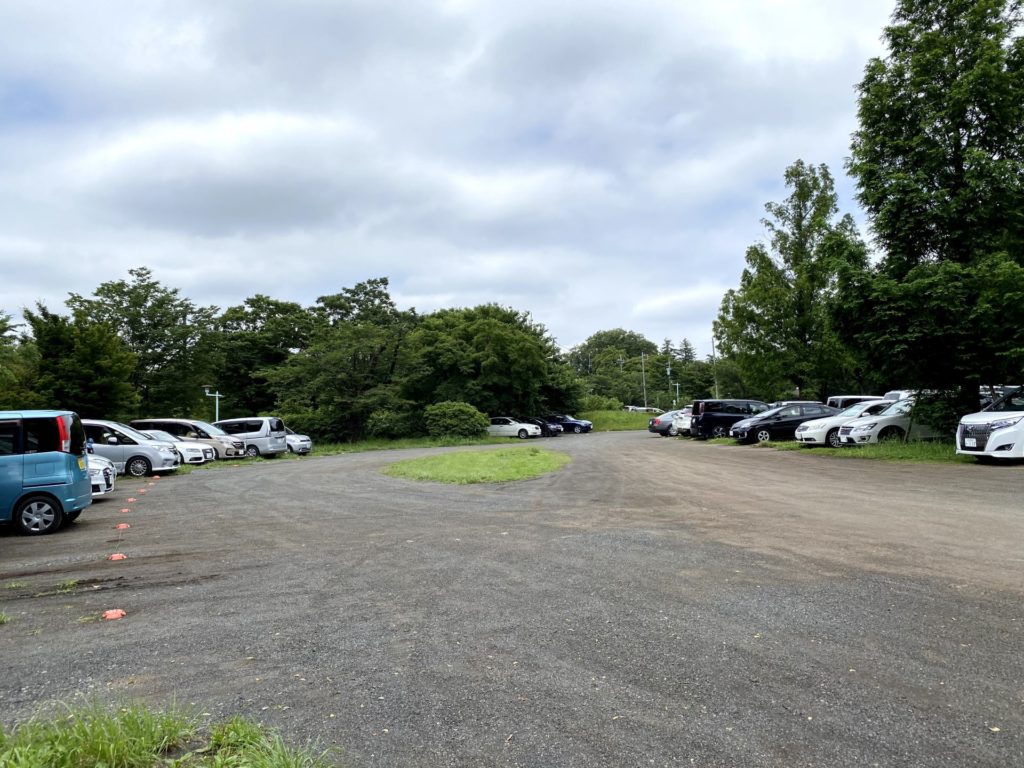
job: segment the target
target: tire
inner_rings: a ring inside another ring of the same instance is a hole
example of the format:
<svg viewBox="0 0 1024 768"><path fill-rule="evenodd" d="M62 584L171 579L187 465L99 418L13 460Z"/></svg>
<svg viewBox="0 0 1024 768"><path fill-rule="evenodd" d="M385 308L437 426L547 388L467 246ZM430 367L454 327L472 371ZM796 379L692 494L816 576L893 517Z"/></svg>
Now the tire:
<svg viewBox="0 0 1024 768"><path fill-rule="evenodd" d="M714 438L721 438L727 436L727 430L722 426L721 425L713 427L711 435Z"/></svg>
<svg viewBox="0 0 1024 768"><path fill-rule="evenodd" d="M825 439L825 446L832 448L840 448L842 445L839 434L838 428L834 428L828 432Z"/></svg>
<svg viewBox="0 0 1024 768"><path fill-rule="evenodd" d="M64 520L64 514L59 504L53 499L47 496L38 495L28 497L20 502L15 510L14 519L19 531L26 535L44 535L53 533L60 528Z"/></svg>
<svg viewBox="0 0 1024 768"><path fill-rule="evenodd" d="M287 448L287 452L291 454L292 453L294 453L294 451L291 445L288 445Z"/></svg>
<svg viewBox="0 0 1024 768"><path fill-rule="evenodd" d="M759 428L755 433L755 437L756 441L760 443L767 442L771 440L771 435L770 431L766 428Z"/></svg>
<svg viewBox="0 0 1024 768"><path fill-rule="evenodd" d="M179 451L178 454L179 462L182 466L186 463L184 455Z"/></svg>
<svg viewBox="0 0 1024 768"><path fill-rule="evenodd" d="M904 440L904 431L898 427L891 426L883 429L880 433L878 438L878 442L884 442L897 440L902 441Z"/></svg>
<svg viewBox="0 0 1024 768"><path fill-rule="evenodd" d="M573 428L573 432L576 434L580 434L583 430L581 426L579 425L574 425Z"/></svg>
<svg viewBox="0 0 1024 768"><path fill-rule="evenodd" d="M517 434L518 438L522 439L526 439L530 436L529 435L526 429L520 429Z"/></svg>
<svg viewBox="0 0 1024 768"><path fill-rule="evenodd" d="M251 458L256 458L260 457L260 452L257 446L253 445L248 445L245 449L245 453L246 457Z"/></svg>
<svg viewBox="0 0 1024 768"><path fill-rule="evenodd" d="M136 478L148 476L152 470L152 466L148 459L142 456L135 456L126 461L125 466L125 474Z"/></svg>
<svg viewBox="0 0 1024 768"><path fill-rule="evenodd" d="M678 430L675 426L671 426L668 431L668 433L667 433L669 437L675 437L679 435Z"/></svg>

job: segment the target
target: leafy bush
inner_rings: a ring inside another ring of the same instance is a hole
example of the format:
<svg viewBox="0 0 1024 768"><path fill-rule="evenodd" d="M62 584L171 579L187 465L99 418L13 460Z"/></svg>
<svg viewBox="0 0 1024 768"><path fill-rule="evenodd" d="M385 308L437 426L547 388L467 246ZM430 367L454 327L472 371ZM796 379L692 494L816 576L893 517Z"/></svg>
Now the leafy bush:
<svg viewBox="0 0 1024 768"><path fill-rule="evenodd" d="M619 399L593 394L589 394L582 398L581 405L577 410L582 411L619 411L623 409L623 404Z"/></svg>
<svg viewBox="0 0 1024 768"><path fill-rule="evenodd" d="M489 424L489 419L472 405L462 402L446 401L428 406L424 412L424 423L428 434L432 437L471 437L484 435Z"/></svg>

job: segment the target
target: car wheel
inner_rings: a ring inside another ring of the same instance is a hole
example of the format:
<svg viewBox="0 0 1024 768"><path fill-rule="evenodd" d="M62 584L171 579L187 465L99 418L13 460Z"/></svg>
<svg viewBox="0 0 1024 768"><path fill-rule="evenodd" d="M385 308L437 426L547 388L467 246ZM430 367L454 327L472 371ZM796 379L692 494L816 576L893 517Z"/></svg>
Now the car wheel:
<svg viewBox="0 0 1024 768"><path fill-rule="evenodd" d="M184 455L179 451L178 456L180 464L184 464L186 463Z"/></svg>
<svg viewBox="0 0 1024 768"><path fill-rule="evenodd" d="M879 442L890 441L902 441L904 438L904 431L898 427L890 426L882 430L879 435L878 440Z"/></svg>
<svg viewBox="0 0 1024 768"><path fill-rule="evenodd" d="M125 473L133 477L145 477L151 473L151 464L147 458L140 456L130 458L126 463L125 468Z"/></svg>
<svg viewBox="0 0 1024 768"><path fill-rule="evenodd" d="M573 428L573 432L579 435L582 431L582 427L579 425L574 425Z"/></svg>
<svg viewBox="0 0 1024 768"><path fill-rule="evenodd" d="M715 426L712 430L712 437L717 438L727 437L727 432L724 426Z"/></svg>
<svg viewBox="0 0 1024 768"><path fill-rule="evenodd" d="M527 439L529 436L528 432L524 429L520 429L517 434L517 436L521 439Z"/></svg>
<svg viewBox="0 0 1024 768"><path fill-rule="evenodd" d="M668 436L673 437L677 436L679 433L678 434L678 429L674 426L673 426L669 428L668 432Z"/></svg>
<svg viewBox="0 0 1024 768"><path fill-rule="evenodd" d="M769 430L765 428L760 428L762 429L757 430L755 435L757 442L767 442L771 440L771 434Z"/></svg>
<svg viewBox="0 0 1024 768"><path fill-rule="evenodd" d="M27 535L41 535L53 533L60 527L63 521L63 513L61 508L52 498L45 496L30 496L19 504L15 513L15 521L20 532Z"/></svg>
<svg viewBox="0 0 1024 768"><path fill-rule="evenodd" d="M290 453L294 453L294 451L291 445L288 445L287 448L287 452Z"/></svg>
<svg viewBox="0 0 1024 768"><path fill-rule="evenodd" d="M826 436L825 442L828 447L835 448L840 448L842 444L841 441L838 428L834 428L828 432Z"/></svg>
<svg viewBox="0 0 1024 768"><path fill-rule="evenodd" d="M245 447L245 455L250 458L257 458L260 456L260 452L256 445L250 445Z"/></svg>

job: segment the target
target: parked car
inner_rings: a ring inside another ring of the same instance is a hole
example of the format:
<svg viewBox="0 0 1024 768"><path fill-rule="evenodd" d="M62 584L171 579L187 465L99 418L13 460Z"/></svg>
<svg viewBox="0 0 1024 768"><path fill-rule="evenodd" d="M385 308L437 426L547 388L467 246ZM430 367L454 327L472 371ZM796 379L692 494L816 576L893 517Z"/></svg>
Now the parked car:
<svg viewBox="0 0 1024 768"><path fill-rule="evenodd" d="M1003 395L982 411L963 416L958 426L956 438L956 453L975 456L979 461L994 459L1024 459L1024 387L1020 387Z"/></svg>
<svg viewBox="0 0 1024 768"><path fill-rule="evenodd" d="M928 425L912 419L911 413L914 403L912 397L890 403L889 407L877 415L862 417L849 422L840 428L840 437L842 445L858 445L890 440L933 439L941 436L938 432Z"/></svg>
<svg viewBox="0 0 1024 768"><path fill-rule="evenodd" d="M648 421L648 430L649 432L658 434L663 437L675 437L678 433L678 429L675 421L676 417L682 415L682 409L668 411L653 417Z"/></svg>
<svg viewBox="0 0 1024 768"><path fill-rule="evenodd" d="M845 424L860 417L877 415L890 406L892 401L877 399L872 400L856 402L836 414L807 421L798 426L795 434L796 440L810 446L825 446L837 448L842 445L839 432L841 427Z"/></svg>
<svg viewBox="0 0 1024 768"><path fill-rule="evenodd" d="M677 411L673 419L674 424L677 434L682 435L689 435L692 415L692 405L688 405Z"/></svg>
<svg viewBox="0 0 1024 768"><path fill-rule="evenodd" d="M160 418L158 419L140 419L131 421L131 426L138 430L158 429L169 433L181 439L196 440L209 444L216 451L217 459L223 459L231 457L245 456L245 444L243 440L231 436L219 428L200 420L190 419Z"/></svg>
<svg viewBox="0 0 1024 768"><path fill-rule="evenodd" d="M312 447L312 442L309 436L296 433L291 429L285 426L287 448L288 452L298 455L310 454Z"/></svg>
<svg viewBox="0 0 1024 768"><path fill-rule="evenodd" d="M561 424L564 432L572 432L576 434L590 432L594 426L589 420L578 419L565 414L548 414L542 418Z"/></svg>
<svg viewBox="0 0 1024 768"><path fill-rule="evenodd" d="M287 452L287 435L283 421L276 417L253 417L228 419L215 422L214 425L233 437L244 441L246 455L253 458L261 456L272 458Z"/></svg>
<svg viewBox="0 0 1024 768"><path fill-rule="evenodd" d="M104 496L114 491L117 471L113 463L107 459L90 452L87 456L87 463L91 487L91 494L94 499Z"/></svg>
<svg viewBox="0 0 1024 768"><path fill-rule="evenodd" d="M820 403L801 403L787 405L762 412L754 416L735 423L730 429L729 435L742 442L766 442L772 440L794 439L797 426L810 419L835 415L838 410Z"/></svg>
<svg viewBox="0 0 1024 768"><path fill-rule="evenodd" d="M541 437L555 437L563 434L563 428L560 423L549 421L545 419L537 417L514 417L520 422L537 425L541 430Z"/></svg>
<svg viewBox="0 0 1024 768"><path fill-rule="evenodd" d="M54 410L0 411L0 522L13 523L19 532L28 535L40 535L54 533L64 524L75 520L92 501L91 485L87 464L86 435L78 415L70 411Z"/></svg>
<svg viewBox="0 0 1024 768"><path fill-rule="evenodd" d="M490 424L487 429L488 433L492 436L517 437L523 439L541 436L541 428L534 424L530 424L518 421L511 417L491 417Z"/></svg>
<svg viewBox="0 0 1024 768"><path fill-rule="evenodd" d="M710 437L726 437L731 426L741 420L768 410L768 405L762 401L741 399L701 400L693 402L690 436L706 439Z"/></svg>
<svg viewBox="0 0 1024 768"><path fill-rule="evenodd" d="M826 404L832 407L842 410L861 402L884 400L885 398L874 395L834 395L827 399Z"/></svg>
<svg viewBox="0 0 1024 768"><path fill-rule="evenodd" d="M630 412L637 412L658 414L663 413L662 409L654 407L626 405L623 409Z"/></svg>
<svg viewBox="0 0 1024 768"><path fill-rule="evenodd" d="M178 454L180 462L184 464L202 464L216 459L216 452L212 447L203 442L192 440L182 440L162 430L145 430L143 434L155 440L168 443L173 445Z"/></svg>
<svg viewBox="0 0 1024 768"><path fill-rule="evenodd" d="M85 419L82 423L95 454L102 456L113 462L118 472L135 477L143 477L153 473L165 472L176 469L180 464L179 456L172 445L148 437L130 426L113 421Z"/></svg>
<svg viewBox="0 0 1024 768"><path fill-rule="evenodd" d="M916 394L916 390L890 390L883 394L882 399L892 401L898 401L913 398Z"/></svg>

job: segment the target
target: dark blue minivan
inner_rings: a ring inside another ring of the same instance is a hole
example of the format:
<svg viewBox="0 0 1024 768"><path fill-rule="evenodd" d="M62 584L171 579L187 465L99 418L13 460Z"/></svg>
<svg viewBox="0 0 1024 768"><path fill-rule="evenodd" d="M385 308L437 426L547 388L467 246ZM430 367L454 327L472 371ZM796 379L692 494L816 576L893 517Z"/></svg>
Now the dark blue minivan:
<svg viewBox="0 0 1024 768"><path fill-rule="evenodd" d="M26 410L22 411L0 411L0 523L13 522L22 533L36 535L52 533L65 523L75 520L92 499L86 452L86 435L78 415L69 411L47 410Z"/></svg>

